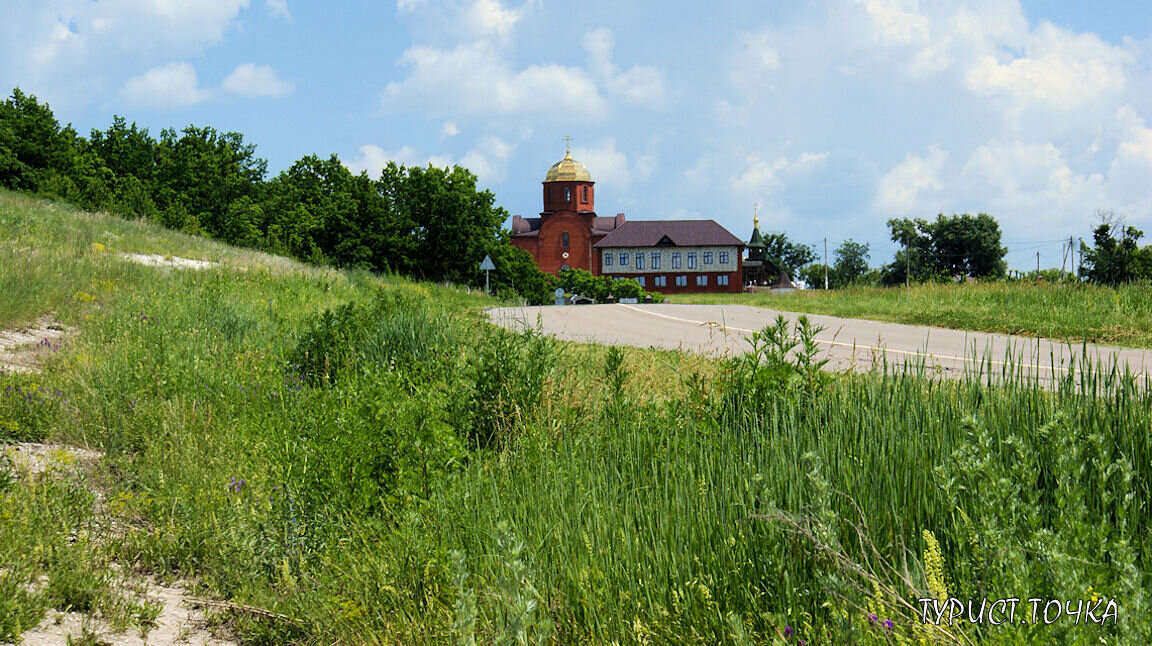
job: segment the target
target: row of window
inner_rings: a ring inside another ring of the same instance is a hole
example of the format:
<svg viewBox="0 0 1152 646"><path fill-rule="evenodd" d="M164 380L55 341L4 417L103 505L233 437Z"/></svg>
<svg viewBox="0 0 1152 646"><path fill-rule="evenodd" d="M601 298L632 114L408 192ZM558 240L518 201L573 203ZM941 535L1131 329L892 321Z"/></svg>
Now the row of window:
<svg viewBox="0 0 1152 646"><path fill-rule="evenodd" d="M654 270L660 269L661 256L660 252L652 252L650 256L650 268ZM681 252L671 252L671 269L681 269ZM697 252L687 252L687 269L693 269L697 268ZM635 268L641 270L645 268L645 253L635 253L634 258ZM713 252L707 251L701 254L704 266L713 264ZM618 254L619 266L628 266L630 256L627 252ZM722 251L717 253L719 264L727 264L729 260L729 252ZM606 252L603 257L604 266L613 266L614 253Z"/></svg>
<svg viewBox="0 0 1152 646"><path fill-rule="evenodd" d="M667 287L667 276L663 275L653 276L653 287ZM674 278L676 287L686 287L688 284L688 275L676 275ZM695 282L697 286L709 286L709 277L705 274L701 274L696 276ZM716 284L719 286L729 286L729 275L720 275L716 277ZM647 287L646 281L646 277L641 276L632 278L642 287ZM626 277L615 277L615 280L626 280Z"/></svg>

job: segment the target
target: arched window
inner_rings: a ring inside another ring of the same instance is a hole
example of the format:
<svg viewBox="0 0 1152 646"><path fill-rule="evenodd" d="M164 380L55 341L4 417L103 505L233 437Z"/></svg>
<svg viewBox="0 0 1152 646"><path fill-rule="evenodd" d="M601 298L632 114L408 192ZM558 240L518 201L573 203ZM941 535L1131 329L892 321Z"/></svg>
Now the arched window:
<svg viewBox="0 0 1152 646"><path fill-rule="evenodd" d="M588 188L589 187L585 186L582 188L583 196L583 202L588 202Z"/></svg>
<svg viewBox="0 0 1152 646"><path fill-rule="evenodd" d="M565 187L564 192L564 201L567 202L571 201L571 195L569 187Z"/></svg>
<svg viewBox="0 0 1152 646"><path fill-rule="evenodd" d="M565 233L562 233L562 247L566 247L565 248L569 247L569 235L567 232L563 232Z"/></svg>

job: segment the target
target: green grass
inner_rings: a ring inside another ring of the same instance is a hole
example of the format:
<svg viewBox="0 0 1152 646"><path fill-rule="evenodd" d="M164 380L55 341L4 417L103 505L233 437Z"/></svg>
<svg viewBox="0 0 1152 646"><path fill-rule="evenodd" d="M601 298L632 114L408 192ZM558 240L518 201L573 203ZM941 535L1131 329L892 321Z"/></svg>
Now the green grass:
<svg viewBox="0 0 1152 646"><path fill-rule="evenodd" d="M990 643L1146 643L1152 634L1148 594L1152 564L1152 395L1121 374L1092 366L1047 391L1011 372L989 387L978 377L936 383L915 372L827 376L790 363L774 350L727 364L671 352L569 344L491 329L475 309L491 301L458 289L306 267L145 226L76 212L64 207L0 194L0 248L24 240L55 261L60 277L43 274L44 294L26 317L52 310L76 332L36 375L0 375L0 438L47 439L105 450L99 469L85 481L8 482L0 490L0 606L25 627L50 607L81 603L131 619L140 609L115 611L117 583L101 576L108 564L192 580L197 594L265 611L226 610L218 616L251 643L443 644L476 643L949 643L902 604L929 594L924 530L939 540L947 591L957 597L1116 598L1122 606L1118 625L964 626L965 638ZM219 260L219 268L188 272L141 267L92 248L86 232L113 230L137 250ZM26 584L42 575L51 585L30 592ZM871 613L895 623L891 631L869 621ZM762 349L788 337L768 331ZM85 288L91 299L73 299L69 290ZM114 540L70 541L77 535L103 536Z"/></svg>
<svg viewBox="0 0 1152 646"><path fill-rule="evenodd" d="M1117 288L1059 283L996 282L973 284L926 284L903 288L856 287L839 290L801 290L783 294L695 294L676 296L675 303L742 304L781 310L999 333L1041 337L1076 343L1083 341L1134 347L1152 347L1152 284L1134 284Z"/></svg>

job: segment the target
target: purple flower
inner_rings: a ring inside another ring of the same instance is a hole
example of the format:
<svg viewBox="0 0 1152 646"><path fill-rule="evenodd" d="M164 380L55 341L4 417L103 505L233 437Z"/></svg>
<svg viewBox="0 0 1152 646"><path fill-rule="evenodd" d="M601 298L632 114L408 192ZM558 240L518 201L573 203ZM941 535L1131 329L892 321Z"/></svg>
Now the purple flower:
<svg viewBox="0 0 1152 646"><path fill-rule="evenodd" d="M878 620L878 618L876 614L873 613L869 615L869 619L870 623L875 624Z"/></svg>
<svg viewBox="0 0 1152 646"><path fill-rule="evenodd" d="M886 619L883 623L884 628L888 630L890 630L894 627L894 623L890 619Z"/></svg>
<svg viewBox="0 0 1152 646"><path fill-rule="evenodd" d="M790 625L786 625L784 629L784 633L785 637L789 637L792 635L793 631L792 627Z"/></svg>

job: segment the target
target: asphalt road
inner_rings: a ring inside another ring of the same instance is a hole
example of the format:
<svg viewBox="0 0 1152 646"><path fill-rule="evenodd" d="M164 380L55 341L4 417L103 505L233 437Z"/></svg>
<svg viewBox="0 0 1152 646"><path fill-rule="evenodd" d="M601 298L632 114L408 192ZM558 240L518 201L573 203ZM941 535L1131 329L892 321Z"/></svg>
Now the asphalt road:
<svg viewBox="0 0 1152 646"><path fill-rule="evenodd" d="M976 369L996 379L1010 368L1049 383L1080 364L1072 359L1085 356L1094 364L1127 366L1132 373L1146 378L1152 371L1152 351L1093 345L1069 345L1041 339L816 315L807 315L810 321L824 328L816 337L831 370L869 370L879 361L895 367L923 365L928 373L955 377ZM670 304L638 305L598 305L494 308L487 312L493 322L511 329L540 328L546 333L565 340L683 350L724 358L749 351L748 337L782 315L793 325L800 314L741 305L704 305Z"/></svg>

